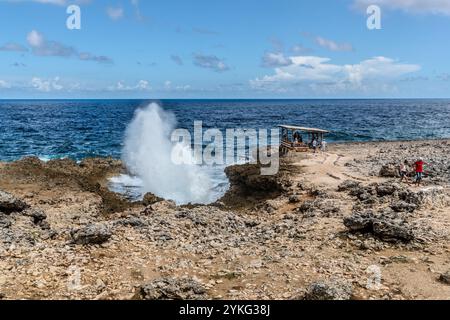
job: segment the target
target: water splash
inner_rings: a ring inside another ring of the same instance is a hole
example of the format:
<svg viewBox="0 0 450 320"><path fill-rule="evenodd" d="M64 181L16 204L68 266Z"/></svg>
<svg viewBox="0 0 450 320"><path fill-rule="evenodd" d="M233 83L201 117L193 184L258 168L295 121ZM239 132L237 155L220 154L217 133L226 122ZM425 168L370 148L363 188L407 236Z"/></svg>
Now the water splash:
<svg viewBox="0 0 450 320"><path fill-rule="evenodd" d="M218 199L222 194L214 191L214 176L211 169L194 164L193 154L190 146L184 145L175 145L170 141L170 136L176 125L176 120L173 114L166 112L155 102L146 107L137 110L126 131L122 158L128 170L133 177L123 175L115 178L110 182L140 188L143 194L149 192L166 199L174 200L177 204L198 203L211 203ZM171 160L172 151L174 146L183 151L183 164L176 164Z"/></svg>

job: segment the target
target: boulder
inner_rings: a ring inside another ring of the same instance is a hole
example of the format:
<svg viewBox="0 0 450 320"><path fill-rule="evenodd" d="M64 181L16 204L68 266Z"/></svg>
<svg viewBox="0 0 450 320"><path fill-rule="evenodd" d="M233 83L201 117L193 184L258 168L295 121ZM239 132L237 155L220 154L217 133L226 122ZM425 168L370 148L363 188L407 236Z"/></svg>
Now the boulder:
<svg viewBox="0 0 450 320"><path fill-rule="evenodd" d="M141 286L137 295L137 299L150 300L197 300L206 298L206 290L202 284L191 278L180 279L168 278L159 278Z"/></svg>
<svg viewBox="0 0 450 320"><path fill-rule="evenodd" d="M15 212L21 212L29 207L25 202L21 200L6 192L0 190L0 212L2 212L6 214L9 214Z"/></svg>
<svg viewBox="0 0 450 320"><path fill-rule="evenodd" d="M415 236L413 232L413 227L403 219L396 216L394 213L384 212L376 214L372 211L355 212L350 216L344 218L344 224L350 231L354 232L369 233L379 238L384 241L390 242L401 241L408 242L414 240Z"/></svg>
<svg viewBox="0 0 450 320"><path fill-rule="evenodd" d="M24 215L31 217L33 221L33 223L41 227L42 229L46 229L46 230L50 229L50 225L49 224L46 220L47 219L47 215L41 210L32 208L25 211L24 210Z"/></svg>
<svg viewBox="0 0 450 320"><path fill-rule="evenodd" d="M251 164L247 164L243 165L238 165L230 166L225 169L225 173L229 179L232 186L236 186L246 190L249 193L268 192L270 193L278 191L279 193L283 189L277 175L267 176L261 175L260 166Z"/></svg>
<svg viewBox="0 0 450 320"><path fill-rule="evenodd" d="M376 186L376 191L378 196L381 197L393 195L397 190L398 192L401 188L401 186L395 183L385 183Z"/></svg>
<svg viewBox="0 0 450 320"><path fill-rule="evenodd" d="M384 177L399 177L399 171L397 166L393 164L385 164L387 165L383 165L381 169L380 168L379 176Z"/></svg>
<svg viewBox="0 0 450 320"><path fill-rule="evenodd" d="M450 271L447 271L447 272L440 275L439 277L439 281L445 284L446 284L450 285Z"/></svg>
<svg viewBox="0 0 450 320"><path fill-rule="evenodd" d="M406 202L414 204L420 207L434 207L441 208L445 207L450 206L450 198L447 193L445 189L441 187L429 187L420 190L417 192L410 191L404 192L399 195L401 199Z"/></svg>
<svg viewBox="0 0 450 320"><path fill-rule="evenodd" d="M388 242L394 242L398 240L407 242L411 241L415 238L411 227L405 221L401 220L379 219L375 219L372 226L373 230L373 233L381 239Z"/></svg>
<svg viewBox="0 0 450 320"><path fill-rule="evenodd" d="M109 240L112 235L111 229L107 225L103 224L90 224L86 226L72 231L71 232L71 236L73 240L73 243L82 245L101 244Z"/></svg>
<svg viewBox="0 0 450 320"><path fill-rule="evenodd" d="M412 213L413 212L417 209L417 205L412 203L410 203L403 201L397 201L399 202L395 202L390 205L390 208L396 212L408 212Z"/></svg>
<svg viewBox="0 0 450 320"><path fill-rule="evenodd" d="M361 192L363 193L359 193L357 197L361 202L368 204L372 204L377 203L377 197L367 192Z"/></svg>
<svg viewBox="0 0 450 320"><path fill-rule="evenodd" d="M175 202L171 200L166 200L158 202L157 202L150 206L146 208L147 213L149 210L150 212L159 211L164 212L176 209L177 206Z"/></svg>
<svg viewBox="0 0 450 320"><path fill-rule="evenodd" d="M349 217L345 217L343 221L345 226L351 231L368 232L372 231L372 226L374 217L374 213L371 211L368 211L364 212L360 212L353 214Z"/></svg>
<svg viewBox="0 0 450 320"><path fill-rule="evenodd" d="M258 164L244 164L242 165L235 165L225 168L225 172L230 183L230 187L225 194L219 201L230 207L246 207L253 206L263 200L274 199L283 194L283 192L288 192L292 185L291 175L288 173L288 169L283 166L280 167L280 171L274 175L261 175L261 166Z"/></svg>
<svg viewBox="0 0 450 320"><path fill-rule="evenodd" d="M145 205L143 206L149 206L161 201L165 200L164 199L157 196L152 193L146 193L144 196L142 203Z"/></svg>
<svg viewBox="0 0 450 320"><path fill-rule="evenodd" d="M47 218L47 216L42 210L36 209L28 209L30 210L25 211L24 215L28 216L32 218L34 223L37 224Z"/></svg>
<svg viewBox="0 0 450 320"><path fill-rule="evenodd" d="M315 282L310 285L304 298L306 300L350 300L352 295L352 285L344 281L339 281L335 281L319 282Z"/></svg>
<svg viewBox="0 0 450 320"><path fill-rule="evenodd" d="M345 191L349 191L360 187L361 185L361 183L353 180L346 180L338 186L338 191L340 192Z"/></svg>

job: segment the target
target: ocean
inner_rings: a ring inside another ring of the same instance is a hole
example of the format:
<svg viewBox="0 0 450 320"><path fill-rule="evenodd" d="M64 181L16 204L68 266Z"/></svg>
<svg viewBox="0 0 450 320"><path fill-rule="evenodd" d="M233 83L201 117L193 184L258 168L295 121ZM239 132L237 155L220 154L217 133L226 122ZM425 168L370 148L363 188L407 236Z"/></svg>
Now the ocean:
<svg viewBox="0 0 450 320"><path fill-rule="evenodd" d="M211 203L220 198L230 186L224 172L224 165L180 167L172 163L170 152L171 145L161 132L173 127L172 121L176 121L175 127L193 131L195 121L203 121L203 130L214 128L221 129L224 135L227 128L258 129L270 129L282 124L322 128L332 132L326 137L328 142L402 140L450 138L450 100L164 100L156 101L162 109L149 107L152 100L0 100L0 161L12 161L27 156L36 156L45 161L61 158L69 158L79 161L85 158L110 156L124 159L132 174L110 178L110 189L123 194L131 200L140 200L147 191L182 204L191 202L200 203ZM163 117L171 120L159 119L159 112L163 112Z"/></svg>
<svg viewBox="0 0 450 320"><path fill-rule="evenodd" d="M194 120L202 120L204 129L213 128L223 129L228 128L273 128L280 124L290 124L327 129L332 133L326 138L330 142L401 140L450 138L450 100L418 100L377 99L373 100L157 100L163 109L171 112L175 115L178 128L193 129ZM136 109L146 105L152 100L0 100L0 161L10 161L33 155L45 159L69 157L78 160L88 157L109 156L120 158L124 139L124 133Z"/></svg>

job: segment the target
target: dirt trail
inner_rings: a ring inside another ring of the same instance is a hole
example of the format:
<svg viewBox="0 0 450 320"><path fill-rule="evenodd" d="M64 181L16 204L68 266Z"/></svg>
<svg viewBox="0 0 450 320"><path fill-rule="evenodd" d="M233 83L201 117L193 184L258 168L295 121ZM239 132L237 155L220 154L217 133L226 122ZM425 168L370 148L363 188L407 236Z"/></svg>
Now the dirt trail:
<svg viewBox="0 0 450 320"><path fill-rule="evenodd" d="M300 167L303 169L304 174L292 178L295 180L299 180L307 178L311 183L323 186L327 188L337 188L337 186L345 180L351 178L360 181L368 181L367 177L353 173L352 171L345 167L345 163L350 159L349 156L345 156L332 152L321 153L323 152L315 154L309 153L302 155L297 155L301 160L293 163L293 165Z"/></svg>

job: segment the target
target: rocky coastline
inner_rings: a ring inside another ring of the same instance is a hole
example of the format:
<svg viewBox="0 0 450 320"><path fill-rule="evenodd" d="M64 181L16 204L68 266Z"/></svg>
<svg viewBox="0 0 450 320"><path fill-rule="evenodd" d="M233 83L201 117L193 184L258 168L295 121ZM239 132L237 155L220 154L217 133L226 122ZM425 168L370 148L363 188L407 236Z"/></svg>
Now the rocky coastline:
<svg viewBox="0 0 450 320"><path fill-rule="evenodd" d="M179 206L149 193L142 202L131 202L108 189L107 178L126 172L121 162L113 159L88 159L79 163L69 160L54 160L45 163L36 158L26 158L12 163L0 163L0 299L311 299L315 300L380 299L450 299L450 140L379 142L332 144L326 153L292 155L282 159L279 175L266 177L260 176L257 166L249 165L234 166L226 169L231 187L225 196L214 204ZM406 159L412 161L421 156L429 163L423 185L419 187L400 182L397 171L398 165Z"/></svg>

